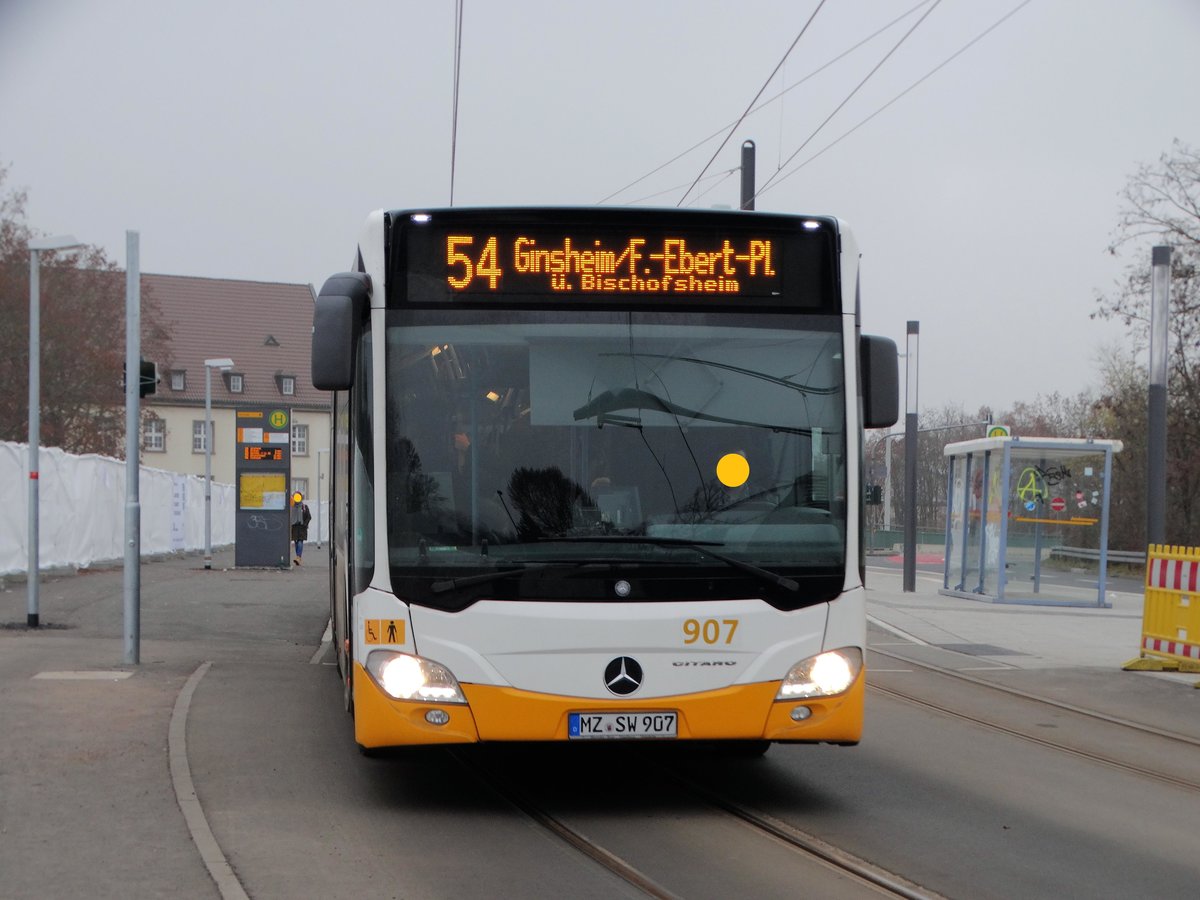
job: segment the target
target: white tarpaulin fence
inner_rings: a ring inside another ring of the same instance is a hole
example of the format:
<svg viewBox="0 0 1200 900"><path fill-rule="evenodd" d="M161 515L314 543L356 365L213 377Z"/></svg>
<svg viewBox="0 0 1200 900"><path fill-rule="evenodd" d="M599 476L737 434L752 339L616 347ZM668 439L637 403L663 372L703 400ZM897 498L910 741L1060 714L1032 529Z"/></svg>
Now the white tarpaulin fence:
<svg viewBox="0 0 1200 900"><path fill-rule="evenodd" d="M124 549L126 462L96 455L74 456L55 448L39 448L39 568L85 568L98 561L123 559ZM140 467L139 501L141 510L140 540L142 556L204 549L204 478ZM28 567L28 444L0 441L0 574L25 573ZM211 538L214 548L234 543L236 498L233 485L212 484Z"/></svg>

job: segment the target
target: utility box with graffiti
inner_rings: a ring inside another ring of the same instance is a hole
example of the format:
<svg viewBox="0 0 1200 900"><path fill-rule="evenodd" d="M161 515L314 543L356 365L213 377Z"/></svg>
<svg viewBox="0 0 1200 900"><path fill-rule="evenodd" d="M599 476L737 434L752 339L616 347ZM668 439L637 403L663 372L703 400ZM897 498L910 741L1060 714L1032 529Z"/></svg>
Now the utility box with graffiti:
<svg viewBox="0 0 1200 900"><path fill-rule="evenodd" d="M948 496L943 594L998 602L1071 606L1112 606L1106 598L1107 549L1112 457L1123 448L1119 440L996 437L948 444L944 451L948 464ZM1078 555L1098 562L1098 581L1095 589L1045 565L1055 553L1061 556Z"/></svg>

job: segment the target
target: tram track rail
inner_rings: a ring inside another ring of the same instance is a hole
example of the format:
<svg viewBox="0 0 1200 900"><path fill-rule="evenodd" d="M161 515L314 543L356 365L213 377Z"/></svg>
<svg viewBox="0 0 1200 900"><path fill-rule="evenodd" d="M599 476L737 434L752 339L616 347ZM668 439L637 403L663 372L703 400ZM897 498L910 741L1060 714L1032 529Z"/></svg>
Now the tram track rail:
<svg viewBox="0 0 1200 900"><path fill-rule="evenodd" d="M681 793L734 820L759 837L784 846L808 862L820 865L846 879L864 885L880 896L917 900L942 900L941 895L926 890L794 826L764 813L753 810L682 775L672 767L659 764L664 780L672 783ZM676 900L679 896L631 863L602 845L551 811L508 778L460 752L452 750L451 755L485 787L559 839L648 897Z"/></svg>
<svg viewBox="0 0 1200 900"><path fill-rule="evenodd" d="M1200 778L1181 777L1059 740L1054 740L1024 729L1004 724L895 687L869 683L868 690L909 704L1050 749L1186 790L1200 792ZM965 683L1027 702L1054 709L1087 720L1135 732L1178 747L1200 749L1200 739L1117 716L1036 694L872 647L871 652L952 680Z"/></svg>
<svg viewBox="0 0 1200 900"><path fill-rule="evenodd" d="M650 897L666 900L678 900L678 896L659 884L628 862L600 845L585 834L554 815L532 799L511 780L505 778L455 748L448 753L483 786L531 819L546 830L623 881Z"/></svg>
<svg viewBox="0 0 1200 900"><path fill-rule="evenodd" d="M941 895L928 891L792 825L729 800L689 779L670 771L670 777L691 794L756 830L777 840L808 856L819 860L828 866L875 888L883 895L912 900L939 900Z"/></svg>
<svg viewBox="0 0 1200 900"><path fill-rule="evenodd" d="M1179 733L1057 700L961 672L880 649L871 646L869 652L950 678L993 690L1110 724L1121 726L1200 749L1200 739Z"/></svg>

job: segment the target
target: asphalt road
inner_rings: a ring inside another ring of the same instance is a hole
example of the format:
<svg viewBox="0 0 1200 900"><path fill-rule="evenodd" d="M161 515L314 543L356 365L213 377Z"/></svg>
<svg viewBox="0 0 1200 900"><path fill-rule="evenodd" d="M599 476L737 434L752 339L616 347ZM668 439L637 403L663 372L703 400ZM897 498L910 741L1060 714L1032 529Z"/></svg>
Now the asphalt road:
<svg viewBox="0 0 1200 900"><path fill-rule="evenodd" d="M705 801L670 786L679 773L732 801L745 804L943 895L956 897L1189 896L1200 881L1200 842L1191 826L1200 792L1167 785L869 690L867 734L859 748L775 747L761 760L570 748L481 748L468 751L420 750L378 760L362 758L354 746L338 680L319 646L327 617L326 576L317 548L310 548L302 571L225 571L226 554L206 573L196 557L143 566L141 665L123 666L120 570L46 580L42 588L42 630L24 630L25 586L7 584L0 597L0 719L0 897L221 897L185 820L172 778L172 719L192 678L183 734L195 797L236 885L254 898L360 895L391 897L637 897L637 892L543 828L477 776L471 760L499 770L507 782L680 897L873 896L873 890L813 867L738 825ZM992 666L994 678L1035 691L1044 688L1082 703L1105 697L1127 714L1145 710L1159 721L1195 713L1200 691L1099 669L1023 670ZM1084 744L1112 744L1047 708L1011 711L1006 700L941 684L917 667L872 653L872 683L928 693L991 717L1014 716L1049 736L1068 731ZM916 659L933 652L872 628L872 645ZM966 667L980 661L938 650L940 662ZM1186 769L1197 750L1182 750L1177 765ZM1140 737L1120 738L1137 757Z"/></svg>

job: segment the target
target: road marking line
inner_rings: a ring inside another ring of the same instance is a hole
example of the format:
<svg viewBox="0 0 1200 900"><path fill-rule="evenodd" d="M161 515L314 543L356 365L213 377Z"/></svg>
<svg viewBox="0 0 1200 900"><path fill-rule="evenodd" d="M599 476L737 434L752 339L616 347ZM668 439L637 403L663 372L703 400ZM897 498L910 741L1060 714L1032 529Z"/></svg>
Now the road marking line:
<svg viewBox="0 0 1200 900"><path fill-rule="evenodd" d="M330 619L323 634L320 644L310 660L310 664L316 664L320 663L332 641L332 620Z"/></svg>
<svg viewBox="0 0 1200 900"><path fill-rule="evenodd" d="M963 667L953 670L954 671L970 672L971 671L1009 671L1019 667L1013 666L998 666L985 666Z"/></svg>
<svg viewBox="0 0 1200 900"><path fill-rule="evenodd" d="M904 639L921 646L931 646L929 643L913 635L883 621L874 616L867 615L867 621L887 631L897 637Z"/></svg>
<svg viewBox="0 0 1200 900"><path fill-rule="evenodd" d="M32 676L33 679L44 680L68 680L91 681L120 681L130 677L134 672L120 671L43 671Z"/></svg>
<svg viewBox="0 0 1200 900"><path fill-rule="evenodd" d="M170 721L168 746L171 777L177 800L195 845L224 900L249 900L248 895L229 864L214 836L195 791L187 755L186 734L186 722L191 700L197 685L211 666L211 661L206 661L190 676L177 698Z"/></svg>

